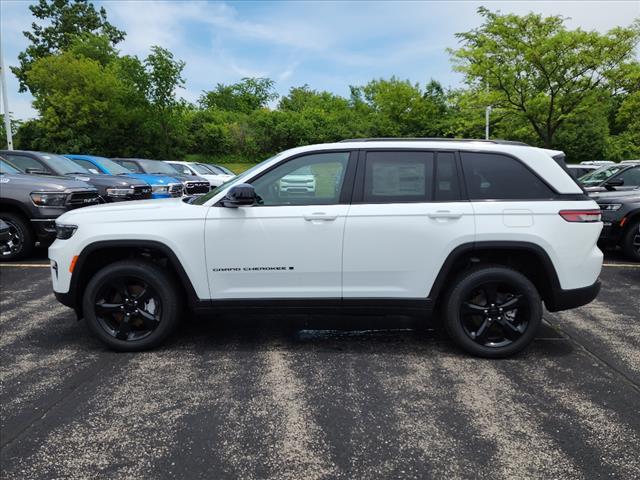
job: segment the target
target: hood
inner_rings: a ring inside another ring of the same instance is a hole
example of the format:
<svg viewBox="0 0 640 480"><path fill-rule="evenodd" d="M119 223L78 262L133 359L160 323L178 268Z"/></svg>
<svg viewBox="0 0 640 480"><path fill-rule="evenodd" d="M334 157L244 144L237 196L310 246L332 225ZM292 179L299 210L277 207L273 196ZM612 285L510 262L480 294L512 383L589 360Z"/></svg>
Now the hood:
<svg viewBox="0 0 640 480"><path fill-rule="evenodd" d="M640 189L633 189L635 190L619 191L613 191L593 192L588 195L597 202L603 202L607 203L616 202L633 202L640 201Z"/></svg>
<svg viewBox="0 0 640 480"><path fill-rule="evenodd" d="M190 175L185 175L177 174L172 176L180 180L182 183L190 181L193 182L204 182L208 183L207 179L200 176Z"/></svg>
<svg viewBox="0 0 640 480"><path fill-rule="evenodd" d="M173 177L162 175L156 174L136 173L127 174L128 177L132 177L138 179L147 183L152 186L163 185L183 183L177 179Z"/></svg>
<svg viewBox="0 0 640 480"><path fill-rule="evenodd" d="M126 187L144 186L148 186L147 183L138 179L133 179L128 176L122 176L106 175L102 174L98 175L88 174L70 174L65 177L67 178L71 178L76 180L85 182L100 188L117 187L128 188Z"/></svg>
<svg viewBox="0 0 640 480"><path fill-rule="evenodd" d="M25 185L33 187L33 191L39 190L44 191L63 191L67 189L88 189L95 190L91 185L85 182L76 180L66 177L51 176L24 174L0 174L0 185L12 183L19 185Z"/></svg>
<svg viewBox="0 0 640 480"><path fill-rule="evenodd" d="M136 222L152 220L183 219L191 217L204 218L207 208L187 204L180 198L167 198L163 199L125 201L116 203L107 203L99 205L86 207L68 212L59 217L61 223L70 222L77 224L121 223L126 222Z"/></svg>

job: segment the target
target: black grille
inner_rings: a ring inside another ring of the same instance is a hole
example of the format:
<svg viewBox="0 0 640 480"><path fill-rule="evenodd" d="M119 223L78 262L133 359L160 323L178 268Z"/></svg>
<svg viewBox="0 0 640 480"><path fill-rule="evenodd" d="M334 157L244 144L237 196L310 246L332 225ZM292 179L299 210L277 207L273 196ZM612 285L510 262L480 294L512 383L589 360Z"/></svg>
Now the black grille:
<svg viewBox="0 0 640 480"><path fill-rule="evenodd" d="M137 199L147 199L151 198L152 194L152 188L149 186L135 186L134 189L134 193L132 197L132 198Z"/></svg>
<svg viewBox="0 0 640 480"><path fill-rule="evenodd" d="M67 200L67 205L71 208L77 208L85 206L94 205L99 203L99 196L97 191L88 191L84 192L72 192L69 196Z"/></svg>
<svg viewBox="0 0 640 480"><path fill-rule="evenodd" d="M208 193L210 189L210 184L207 182L187 182L185 186L186 193L191 195L194 194L201 194Z"/></svg>

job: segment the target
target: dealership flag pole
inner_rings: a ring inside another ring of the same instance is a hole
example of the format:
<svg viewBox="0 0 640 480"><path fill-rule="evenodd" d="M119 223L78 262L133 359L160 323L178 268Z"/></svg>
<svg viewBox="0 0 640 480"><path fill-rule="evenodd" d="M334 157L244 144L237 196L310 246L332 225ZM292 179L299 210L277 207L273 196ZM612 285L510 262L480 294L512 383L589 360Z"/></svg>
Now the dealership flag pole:
<svg viewBox="0 0 640 480"><path fill-rule="evenodd" d="M6 80L6 75L4 63L3 48L2 40L0 38L0 75L1 91L3 103L3 112L7 142L7 146L8 150L13 150L13 144L12 137L11 124L9 112L9 106L7 93Z"/></svg>

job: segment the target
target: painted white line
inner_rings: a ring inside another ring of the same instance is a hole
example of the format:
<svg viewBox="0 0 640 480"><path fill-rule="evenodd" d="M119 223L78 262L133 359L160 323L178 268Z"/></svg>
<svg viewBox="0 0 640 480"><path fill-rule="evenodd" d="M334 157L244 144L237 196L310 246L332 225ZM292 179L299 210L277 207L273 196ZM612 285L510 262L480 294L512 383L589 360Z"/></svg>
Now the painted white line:
<svg viewBox="0 0 640 480"><path fill-rule="evenodd" d="M603 264L603 267L611 267L630 268L640 268L640 264Z"/></svg>
<svg viewBox="0 0 640 480"><path fill-rule="evenodd" d="M12 264L0 263L0 267L14 267L39 268L50 268L50 264Z"/></svg>

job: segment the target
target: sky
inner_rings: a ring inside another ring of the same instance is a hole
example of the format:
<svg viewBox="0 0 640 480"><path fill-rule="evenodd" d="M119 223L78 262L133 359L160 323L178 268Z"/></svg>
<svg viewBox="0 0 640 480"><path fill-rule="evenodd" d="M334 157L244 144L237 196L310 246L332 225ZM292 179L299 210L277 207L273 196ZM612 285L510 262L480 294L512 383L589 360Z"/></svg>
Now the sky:
<svg viewBox="0 0 640 480"><path fill-rule="evenodd" d="M275 80L278 93L283 96L292 87L307 84L313 89L326 90L347 97L350 85L362 85L372 79L395 76L423 84L433 78L448 86L458 86L462 76L452 71L447 48L457 46L456 32L467 31L480 25L481 19L476 11L480 5L507 13L525 14L531 12L566 16L568 27L604 32L616 26L627 26L640 15L640 0L618 1L446 1L342 2L320 1L260 2L210 2L135 0L93 1L94 5L106 7L109 21L127 33L126 39L117 46L122 53L146 57L152 44L168 48L177 58L186 62L184 73L187 85L176 93L187 100L195 101L204 90L210 90L218 83L233 83L244 77L268 77ZM33 18L28 8L32 1L0 0L0 30L5 66L17 65L17 54L28 45L21 31L29 29ZM18 92L18 82L7 68L8 97L13 118L25 119L37 116L31 105L31 95Z"/></svg>

